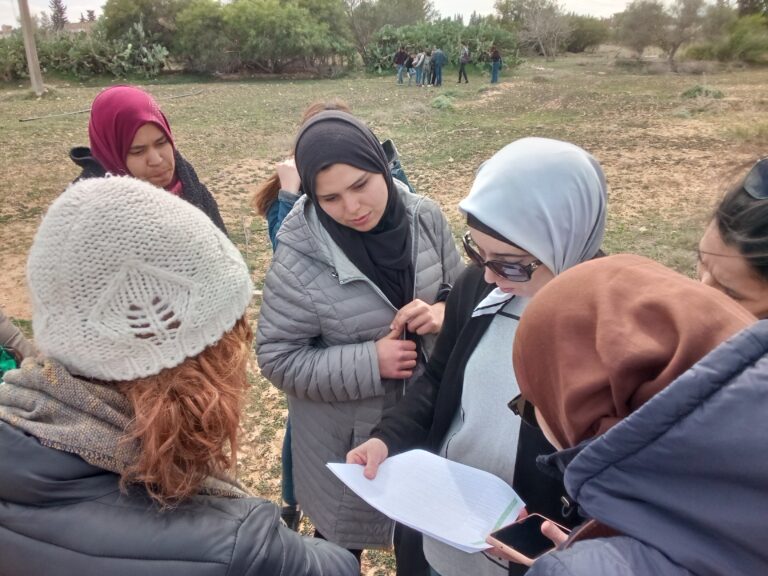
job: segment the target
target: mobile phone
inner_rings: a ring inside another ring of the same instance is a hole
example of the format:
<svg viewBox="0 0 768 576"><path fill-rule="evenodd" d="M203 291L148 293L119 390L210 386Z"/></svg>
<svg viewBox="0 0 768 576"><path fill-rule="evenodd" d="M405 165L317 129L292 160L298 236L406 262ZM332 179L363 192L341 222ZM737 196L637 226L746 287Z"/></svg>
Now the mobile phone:
<svg viewBox="0 0 768 576"><path fill-rule="evenodd" d="M541 529L542 524L549 519L536 513L532 513L519 521L493 532L489 535L486 541L497 548L503 550L521 564L530 565L537 558L555 547L554 543L547 537L542 534ZM557 526L563 531L568 532L568 530L553 522Z"/></svg>
<svg viewBox="0 0 768 576"><path fill-rule="evenodd" d="M391 166L394 162L398 160L399 158L398 152L394 143L390 138L381 143L386 155L387 161Z"/></svg>

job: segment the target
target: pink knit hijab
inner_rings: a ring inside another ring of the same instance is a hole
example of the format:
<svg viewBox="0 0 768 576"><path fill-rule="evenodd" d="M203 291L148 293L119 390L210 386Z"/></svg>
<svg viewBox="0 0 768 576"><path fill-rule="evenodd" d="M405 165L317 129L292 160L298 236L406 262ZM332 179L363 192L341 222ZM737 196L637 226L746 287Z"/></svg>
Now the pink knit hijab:
<svg viewBox="0 0 768 576"><path fill-rule="evenodd" d="M114 86L104 90L93 100L89 124L89 136L92 155L112 175L130 175L125 161L136 133L144 124L153 123L163 132L175 148L169 123L152 96L137 87L129 86ZM168 189L177 194L176 188L180 188L180 181L176 177Z"/></svg>

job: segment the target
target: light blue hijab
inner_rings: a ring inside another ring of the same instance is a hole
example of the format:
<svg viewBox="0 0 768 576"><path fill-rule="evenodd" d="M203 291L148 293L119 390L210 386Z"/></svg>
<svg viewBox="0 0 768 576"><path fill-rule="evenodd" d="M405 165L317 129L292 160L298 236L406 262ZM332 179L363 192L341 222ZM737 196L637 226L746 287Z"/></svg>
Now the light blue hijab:
<svg viewBox="0 0 768 576"><path fill-rule="evenodd" d="M471 215L498 234L536 257L556 275L579 263L590 259L596 255L604 239L607 198L607 188L604 174L598 162L588 153L579 147L569 143L545 138L523 138L504 147L479 168L469 195L458 206L462 213Z"/></svg>

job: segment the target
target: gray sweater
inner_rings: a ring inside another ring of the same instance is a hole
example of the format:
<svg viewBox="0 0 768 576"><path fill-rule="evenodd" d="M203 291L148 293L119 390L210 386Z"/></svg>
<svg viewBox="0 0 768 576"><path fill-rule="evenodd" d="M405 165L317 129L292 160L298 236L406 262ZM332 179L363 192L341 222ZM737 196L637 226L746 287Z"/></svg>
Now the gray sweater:
<svg viewBox="0 0 768 576"><path fill-rule="evenodd" d="M370 432L385 409L395 404L407 390L408 382L381 379L379 372L375 341L386 335L396 311L379 289L352 264L319 223L313 205L302 196L284 222L277 237L279 242L265 285L256 339L257 355L262 374L288 395L291 418L294 477L297 499L320 532L330 540L348 548L361 549L391 546L393 523L347 490L326 467L327 462L343 462L348 451L369 438ZM435 202L400 189L412 227L413 258L416 283L414 296L432 304L441 284L455 281L463 267L447 222ZM435 337L426 337L423 342L425 351L431 350ZM424 368L421 361L416 373Z"/></svg>

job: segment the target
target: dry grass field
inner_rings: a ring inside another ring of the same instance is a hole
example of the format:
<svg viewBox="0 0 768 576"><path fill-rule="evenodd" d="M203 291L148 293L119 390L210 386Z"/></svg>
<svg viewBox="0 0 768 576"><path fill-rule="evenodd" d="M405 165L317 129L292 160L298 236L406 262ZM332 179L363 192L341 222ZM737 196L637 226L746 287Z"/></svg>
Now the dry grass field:
<svg viewBox="0 0 768 576"><path fill-rule="evenodd" d="M252 213L248 202L254 190L289 149L302 108L315 100L340 97L383 138L396 141L407 173L416 190L437 200L448 214L457 238L463 227L455 205L468 192L475 169L504 144L524 136L544 136L572 141L590 151L604 166L610 189L607 252L634 252L649 256L688 274L693 273L696 240L715 201L748 161L768 152L768 69L712 70L705 75L642 73L615 66L612 55L565 57L553 63L530 60L514 71L504 71L501 84L491 87L486 76L470 76L470 83L457 86L450 71L441 89L396 86L393 78L352 77L319 81L247 81L207 82L181 77L143 84L159 100L171 123L178 146L218 200L231 235L247 259L259 289L272 256L263 221ZM79 172L68 159L69 147L87 143L87 113L22 122L18 120L85 109L104 84L83 84L52 80L50 94L36 100L18 85L0 85L0 252L2 259L0 306L29 331L30 308L24 281L25 259L37 225L48 204ZM252 398L243 425L244 445L238 475L254 493L279 501L280 450L286 406L280 394L259 376L254 364ZM379 575L394 573L391 555L381 552L365 555L364 572ZM682 93L697 86L722 93L688 98ZM442 107L432 106L439 93ZM260 301L253 301L255 319Z"/></svg>

